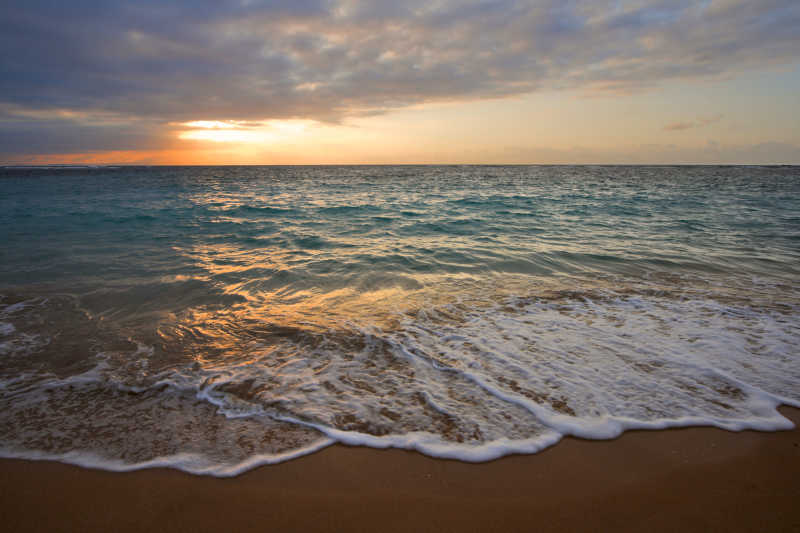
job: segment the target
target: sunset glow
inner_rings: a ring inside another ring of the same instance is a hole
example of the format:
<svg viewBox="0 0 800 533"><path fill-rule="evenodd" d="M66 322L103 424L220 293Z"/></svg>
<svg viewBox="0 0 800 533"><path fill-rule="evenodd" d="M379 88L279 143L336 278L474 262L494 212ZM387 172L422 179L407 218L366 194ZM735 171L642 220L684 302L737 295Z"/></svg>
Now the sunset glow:
<svg viewBox="0 0 800 533"><path fill-rule="evenodd" d="M800 6L785 0L758 5L742 0L665 4L657 2L441 2L432 7L423 2L381 3L351 1L245 3L209 2L183 7L120 0L107 3L101 12L88 6L58 13L60 25L49 24L54 8L39 4L4 8L2 27L7 38L0 60L5 72L0 94L0 162L15 164L68 161L166 164L492 163L800 163L800 128L795 118L800 90ZM35 43L55 43L45 50Z"/></svg>
<svg viewBox="0 0 800 533"><path fill-rule="evenodd" d="M316 122L305 120L269 120L263 122L223 121L191 121L179 125L188 129L177 134L179 139L208 141L226 143L253 144L267 144L279 141L292 140L301 136L307 128Z"/></svg>
<svg viewBox="0 0 800 533"><path fill-rule="evenodd" d="M800 524L800 132L800 0L27 0L0 3L0 469L2 531L128 532L167 531L671 531L790 531Z"/></svg>

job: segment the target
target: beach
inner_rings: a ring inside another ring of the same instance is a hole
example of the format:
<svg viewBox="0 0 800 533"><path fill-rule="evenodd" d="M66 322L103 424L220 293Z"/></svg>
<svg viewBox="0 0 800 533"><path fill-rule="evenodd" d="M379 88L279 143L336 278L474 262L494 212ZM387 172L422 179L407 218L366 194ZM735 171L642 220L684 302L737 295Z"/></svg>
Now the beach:
<svg viewBox="0 0 800 533"><path fill-rule="evenodd" d="M612 441L593 441L570 438L539 454L508 456L492 462L475 464L430 458L414 452L334 445L317 453L285 463L261 467L231 479L196 476L169 469L152 469L117 474L50 462L3 460L0 469L0 520L5 531L575 531L800 531L800 430L774 432L731 432L709 428L685 428L662 431L631 431ZM781 408L783 414L800 424L800 409Z"/></svg>
<svg viewBox="0 0 800 533"><path fill-rule="evenodd" d="M800 130L800 0L681 2L645 0L371 2L362 0L4 2L0 9L0 518L0 532L335 532L800 531Z"/></svg>
<svg viewBox="0 0 800 533"><path fill-rule="evenodd" d="M0 212L0 428L0 521L3 531L791 531L800 528L800 436L793 426L800 422L798 206L800 173L796 167L323 166L319 167L146 167L4 170Z"/></svg>

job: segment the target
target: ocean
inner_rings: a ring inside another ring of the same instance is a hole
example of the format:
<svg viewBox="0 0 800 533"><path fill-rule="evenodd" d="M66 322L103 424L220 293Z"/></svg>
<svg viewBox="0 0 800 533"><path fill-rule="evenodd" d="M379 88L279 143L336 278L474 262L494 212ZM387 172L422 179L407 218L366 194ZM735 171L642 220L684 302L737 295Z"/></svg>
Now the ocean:
<svg viewBox="0 0 800 533"><path fill-rule="evenodd" d="M627 430L696 426L774 431L793 427L775 408L800 403L800 167L632 166L369 166L267 167L0 167L0 457L54 460L115 471L163 465L199 474L230 476L262 464L289 460L335 443L412 449L431 456L477 461L542 450L568 435L592 439L612 439Z"/></svg>

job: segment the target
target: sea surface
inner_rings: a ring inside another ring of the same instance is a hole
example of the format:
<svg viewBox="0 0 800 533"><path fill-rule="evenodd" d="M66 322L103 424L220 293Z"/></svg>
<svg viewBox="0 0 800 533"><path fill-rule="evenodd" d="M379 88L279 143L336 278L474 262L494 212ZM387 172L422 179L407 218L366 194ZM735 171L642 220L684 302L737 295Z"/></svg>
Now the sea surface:
<svg viewBox="0 0 800 533"><path fill-rule="evenodd" d="M55 460L118 471L165 465L196 473L224 476L309 453L334 443L413 449L432 456L481 462L513 453L535 453L568 435L607 440L629 429L706 425L732 430L783 430L793 425L775 409L782 404L800 407L800 167L538 166L355 166L351 167L238 167L0 168L0 456Z"/></svg>

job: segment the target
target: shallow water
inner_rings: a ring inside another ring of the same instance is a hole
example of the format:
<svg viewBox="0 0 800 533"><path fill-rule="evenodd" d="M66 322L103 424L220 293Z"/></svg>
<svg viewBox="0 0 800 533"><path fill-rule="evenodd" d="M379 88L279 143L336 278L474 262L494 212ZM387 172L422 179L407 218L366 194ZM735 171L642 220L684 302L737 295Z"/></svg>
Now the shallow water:
<svg viewBox="0 0 800 533"><path fill-rule="evenodd" d="M800 406L800 167L400 167L164 167L0 169L0 454L11 457L51 458L117 470L164 464L199 473L229 476L258 464L285 460L336 442L417 449L427 454L475 461L540 450L567 435L610 439L626 429L697 425L774 430L792 427L775 409L780 404Z"/></svg>

